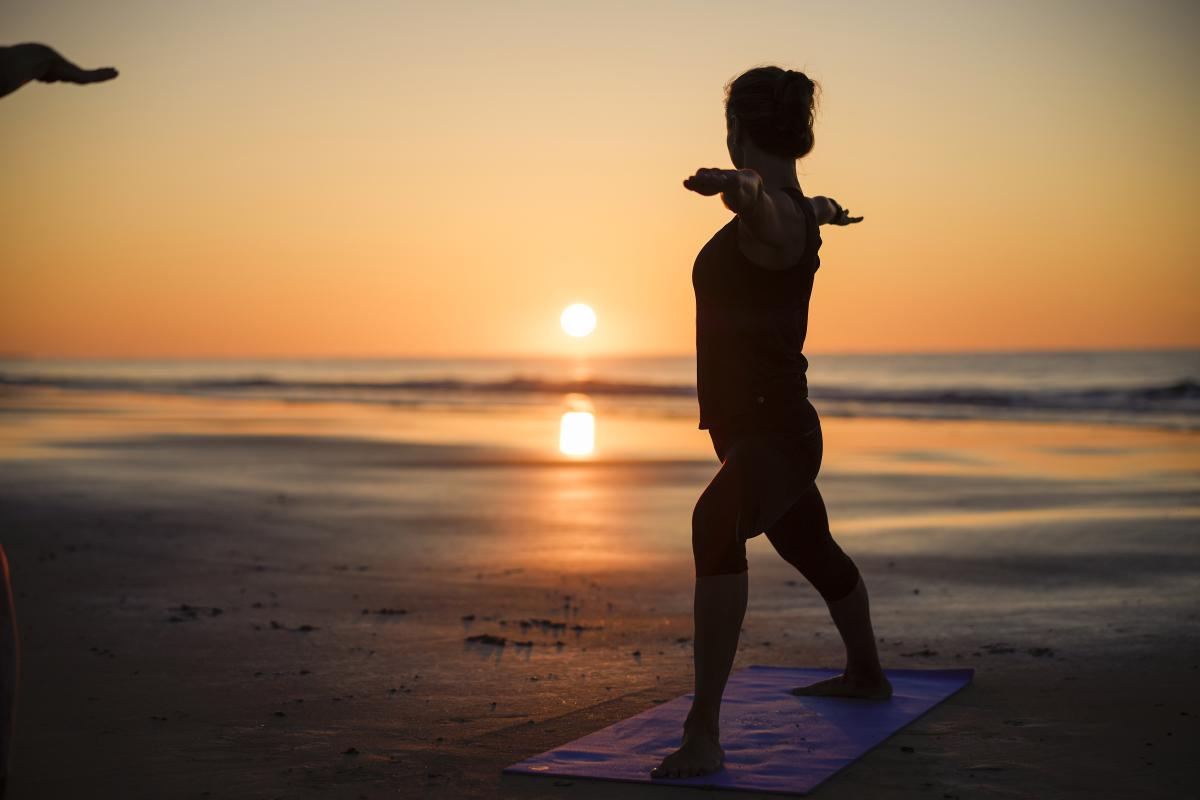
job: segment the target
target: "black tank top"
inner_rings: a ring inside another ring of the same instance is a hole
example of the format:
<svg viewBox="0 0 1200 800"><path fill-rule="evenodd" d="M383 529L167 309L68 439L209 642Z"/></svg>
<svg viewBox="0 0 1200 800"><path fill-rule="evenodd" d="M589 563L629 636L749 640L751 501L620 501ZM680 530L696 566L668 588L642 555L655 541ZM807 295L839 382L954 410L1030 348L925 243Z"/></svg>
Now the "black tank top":
<svg viewBox="0 0 1200 800"><path fill-rule="evenodd" d="M768 426L790 429L815 425L816 413L808 401L807 360L802 352L807 330L808 311L821 242L818 222L809 200L795 187L782 187L798 201L807 224L806 246L800 260L785 269L767 269L747 259L738 248L738 216L734 217L703 246L694 263L692 281L696 299L697 388L700 429L728 426L751 416L768 421Z"/></svg>

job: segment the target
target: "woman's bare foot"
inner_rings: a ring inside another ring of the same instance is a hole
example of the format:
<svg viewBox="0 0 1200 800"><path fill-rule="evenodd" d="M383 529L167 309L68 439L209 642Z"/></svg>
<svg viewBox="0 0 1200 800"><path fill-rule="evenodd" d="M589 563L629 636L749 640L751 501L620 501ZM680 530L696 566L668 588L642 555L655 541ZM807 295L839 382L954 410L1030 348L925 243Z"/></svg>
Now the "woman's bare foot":
<svg viewBox="0 0 1200 800"><path fill-rule="evenodd" d="M724 752L716 735L709 731L685 727L681 745L679 749L664 758L660 765L651 770L651 778L686 778L715 772L723 766Z"/></svg>
<svg viewBox="0 0 1200 800"><path fill-rule="evenodd" d="M882 700L892 697L892 685L881 671L878 675L868 678L850 675L846 673L805 686L792 689L791 694L799 696L832 697L843 697Z"/></svg>

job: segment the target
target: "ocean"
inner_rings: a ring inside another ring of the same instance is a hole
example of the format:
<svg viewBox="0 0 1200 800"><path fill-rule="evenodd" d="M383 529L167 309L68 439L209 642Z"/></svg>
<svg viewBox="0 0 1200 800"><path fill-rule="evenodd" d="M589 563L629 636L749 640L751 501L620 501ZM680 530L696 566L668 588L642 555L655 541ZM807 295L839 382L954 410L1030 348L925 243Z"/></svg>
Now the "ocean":
<svg viewBox="0 0 1200 800"><path fill-rule="evenodd" d="M74 392L127 392L237 399L274 399L299 403L356 403L419 407L561 406L565 398L600 408L685 418L697 416L694 355L650 357L169 359L0 359L0 388L45 387ZM816 354L808 356L810 397L821 416L1035 421L1145 426L1178 430L1200 430L1200 350L1180 350L905 354Z"/></svg>

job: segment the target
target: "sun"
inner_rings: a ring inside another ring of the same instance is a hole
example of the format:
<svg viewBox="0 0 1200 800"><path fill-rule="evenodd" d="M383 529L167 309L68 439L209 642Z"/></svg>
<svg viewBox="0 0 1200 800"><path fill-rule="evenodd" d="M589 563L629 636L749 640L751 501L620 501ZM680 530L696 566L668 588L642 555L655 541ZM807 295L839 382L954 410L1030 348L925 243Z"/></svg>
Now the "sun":
<svg viewBox="0 0 1200 800"><path fill-rule="evenodd" d="M596 314L588 305L581 303L574 303L565 308L560 319L563 330L569 335L576 337L583 337L589 335L596 327Z"/></svg>

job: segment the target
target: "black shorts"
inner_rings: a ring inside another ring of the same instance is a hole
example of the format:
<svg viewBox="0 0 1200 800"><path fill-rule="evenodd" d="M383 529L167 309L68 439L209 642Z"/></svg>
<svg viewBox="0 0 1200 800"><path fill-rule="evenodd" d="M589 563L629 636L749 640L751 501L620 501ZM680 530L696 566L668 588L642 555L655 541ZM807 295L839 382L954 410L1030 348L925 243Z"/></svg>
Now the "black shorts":
<svg viewBox="0 0 1200 800"><path fill-rule="evenodd" d="M743 497L738 536L742 539L751 538L766 530L799 499L812 489L820 469L823 455L823 438L819 416L810 402L805 401L787 407L751 413L732 418L728 423L708 429L717 457L724 463L735 446L743 451L739 479Z"/></svg>

